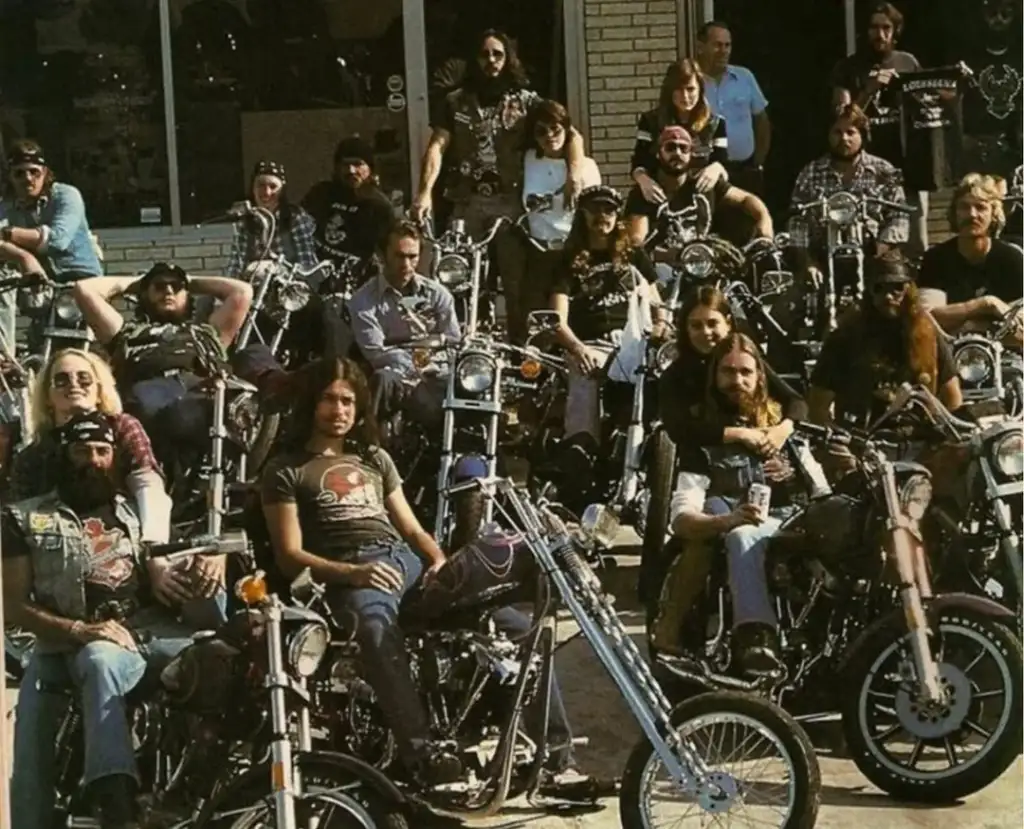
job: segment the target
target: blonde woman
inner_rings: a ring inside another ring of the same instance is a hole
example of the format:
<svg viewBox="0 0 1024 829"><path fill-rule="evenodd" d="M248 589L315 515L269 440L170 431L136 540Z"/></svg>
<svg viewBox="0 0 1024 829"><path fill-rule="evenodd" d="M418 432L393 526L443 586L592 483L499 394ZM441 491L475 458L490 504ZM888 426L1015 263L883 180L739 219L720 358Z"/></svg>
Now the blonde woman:
<svg viewBox="0 0 1024 829"><path fill-rule="evenodd" d="M921 301L939 325L951 335L972 328L985 328L1008 311L1010 304L1022 297L1021 273L1024 268L1024 256L1018 248L997 238L1006 222L1003 205L1006 188L1004 179L972 172L964 177L955 190L949 212L950 228L956 235L947 241L929 249L923 257L918 278Z"/></svg>

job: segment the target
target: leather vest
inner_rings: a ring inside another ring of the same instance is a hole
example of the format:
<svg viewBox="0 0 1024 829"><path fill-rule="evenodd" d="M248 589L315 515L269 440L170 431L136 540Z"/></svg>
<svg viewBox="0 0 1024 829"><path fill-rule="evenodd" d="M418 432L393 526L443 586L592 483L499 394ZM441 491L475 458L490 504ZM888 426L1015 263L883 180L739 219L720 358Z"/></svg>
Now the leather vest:
<svg viewBox="0 0 1024 829"><path fill-rule="evenodd" d="M762 461L735 445L727 445L705 447L700 450L708 462L708 476L711 482L706 497L719 497L740 501L744 500L752 483L765 483Z"/></svg>
<svg viewBox="0 0 1024 829"><path fill-rule="evenodd" d="M448 95L449 106L454 114L454 128L447 158L450 169L445 195L455 202L466 201L475 196L514 195L520 190L523 178L523 135L527 111L537 96L533 91L524 89L507 91L493 108L480 106L474 93L459 88Z"/></svg>
<svg viewBox="0 0 1024 829"><path fill-rule="evenodd" d="M226 354L215 329L210 324L184 323L157 323L139 320L125 323L118 335L118 345L115 356L115 373L120 384L126 387L175 371L190 371L195 369L197 351L192 336L196 335L209 346L217 349L222 359L226 360Z"/></svg>
<svg viewBox="0 0 1024 829"><path fill-rule="evenodd" d="M92 551L78 516L62 503L55 490L47 494L10 505L7 510L20 529L29 547L33 571L33 598L41 606L68 619L86 619L85 577L89 568ZM134 510L123 496L115 495L114 515L128 535L137 564L141 541L141 524ZM67 650L69 646L40 640L36 647L43 652L57 652Z"/></svg>

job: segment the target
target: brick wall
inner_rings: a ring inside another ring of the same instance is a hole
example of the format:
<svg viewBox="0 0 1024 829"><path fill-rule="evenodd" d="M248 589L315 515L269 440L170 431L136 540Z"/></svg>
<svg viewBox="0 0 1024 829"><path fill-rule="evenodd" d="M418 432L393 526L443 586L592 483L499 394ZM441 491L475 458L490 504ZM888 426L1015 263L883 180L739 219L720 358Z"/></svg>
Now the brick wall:
<svg viewBox="0 0 1024 829"><path fill-rule="evenodd" d="M600 168L604 181L624 192L632 185L629 175L629 163L635 139L636 123L639 114L655 105L666 65L678 58L677 24L677 5L675 0L584 0L585 12L587 67L589 91L590 152Z"/></svg>
<svg viewBox="0 0 1024 829"><path fill-rule="evenodd" d="M145 271L158 261L171 262L193 273L220 275L226 266L232 238L231 225L198 228L183 228L176 232L162 228L147 231L140 229L97 231L104 254L104 266L107 273L113 275L127 275Z"/></svg>

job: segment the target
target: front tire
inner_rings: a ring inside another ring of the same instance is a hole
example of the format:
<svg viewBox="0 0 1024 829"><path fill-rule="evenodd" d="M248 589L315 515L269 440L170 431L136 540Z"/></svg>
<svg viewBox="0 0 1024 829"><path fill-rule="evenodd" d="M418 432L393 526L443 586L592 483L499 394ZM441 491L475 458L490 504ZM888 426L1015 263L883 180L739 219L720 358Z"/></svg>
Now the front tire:
<svg viewBox="0 0 1024 829"><path fill-rule="evenodd" d="M735 804L739 810L748 807L757 781L739 781L727 771L729 761L741 762L750 756L745 753L739 756L741 749L753 750L766 741L782 759L782 768L788 778L785 811L770 817L758 814L757 824L795 829L810 829L815 823L820 801L821 773L812 744L800 725L778 706L760 698L736 692L715 692L693 697L673 709L671 720L677 733L688 740L707 764L721 791L743 795L735 799L710 798L703 803L700 795L680 795L679 812L692 815L697 826L709 821L724 826L729 822L725 815ZM624 829L649 829L662 824L652 816L653 801L663 806L667 791L654 798L655 773L664 771L661 761L648 740L644 737L631 753L624 772L620 797L620 819ZM701 731L715 725L724 728L723 737L716 739L710 734L702 740L699 736ZM780 784L765 782L765 786L777 800ZM737 731L741 727L761 738L753 741ZM726 753L726 758L712 756L712 746ZM674 782L668 777L668 786L678 792ZM684 825L680 817L674 825Z"/></svg>
<svg viewBox="0 0 1024 829"><path fill-rule="evenodd" d="M859 769L875 786L902 800L930 803L950 803L980 791L999 777L1017 757L1021 746L1022 669L1022 644L1006 625L994 618L954 608L941 615L932 641L942 683L950 695L943 706L928 707L917 701L908 633L891 625L877 631L852 657L845 685L852 692L843 696L843 726L850 754ZM960 763L971 739L982 737L980 750ZM924 768L928 748L939 757Z"/></svg>
<svg viewBox="0 0 1024 829"><path fill-rule="evenodd" d="M642 543L639 589L640 601L646 604L656 598L660 587L660 575L664 569L662 557L669 525L669 514L673 485L673 477L676 455L676 446L664 429L659 429L653 437L646 479L648 501Z"/></svg>
<svg viewBox="0 0 1024 829"><path fill-rule="evenodd" d="M452 496L450 504L452 523L448 552L452 554L473 541L479 536L485 508L485 496L477 489L460 492Z"/></svg>

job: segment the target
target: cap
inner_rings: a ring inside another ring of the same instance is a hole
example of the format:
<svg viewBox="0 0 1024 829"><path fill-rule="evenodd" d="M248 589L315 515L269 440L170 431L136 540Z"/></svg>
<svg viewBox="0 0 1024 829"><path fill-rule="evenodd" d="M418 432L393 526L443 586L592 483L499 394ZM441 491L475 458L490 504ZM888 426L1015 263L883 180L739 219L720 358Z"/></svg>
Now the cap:
<svg viewBox="0 0 1024 829"><path fill-rule="evenodd" d="M347 160L357 160L365 162L372 169L374 165L374 151L372 146L359 136L353 136L342 139L338 144L334 154L334 164Z"/></svg>
<svg viewBox="0 0 1024 829"><path fill-rule="evenodd" d="M252 177L253 180L262 175L273 176L279 178L282 182L286 182L286 175L284 166L278 162L265 160L261 160L256 163L253 170Z"/></svg>
<svg viewBox="0 0 1024 829"><path fill-rule="evenodd" d="M47 163L41 149L28 148L22 147L14 147L9 153L6 160L9 167L13 167L23 164L35 164L46 168Z"/></svg>
<svg viewBox="0 0 1024 829"><path fill-rule="evenodd" d="M188 284L188 275L186 271L179 266L164 262L157 262L131 287L137 294L142 291L152 282L156 279L162 277L169 277L181 281L187 290Z"/></svg>
<svg viewBox="0 0 1024 829"><path fill-rule="evenodd" d="M623 200L618 191L608 185L595 185L585 188L580 194L578 200L580 206L585 207L589 205L603 204L610 204L618 210L623 206Z"/></svg>
<svg viewBox="0 0 1024 829"><path fill-rule="evenodd" d="M58 429L59 439L62 446L66 446L73 443L92 442L106 443L112 445L116 443L114 431L108 416L98 411L74 414L71 419Z"/></svg>

